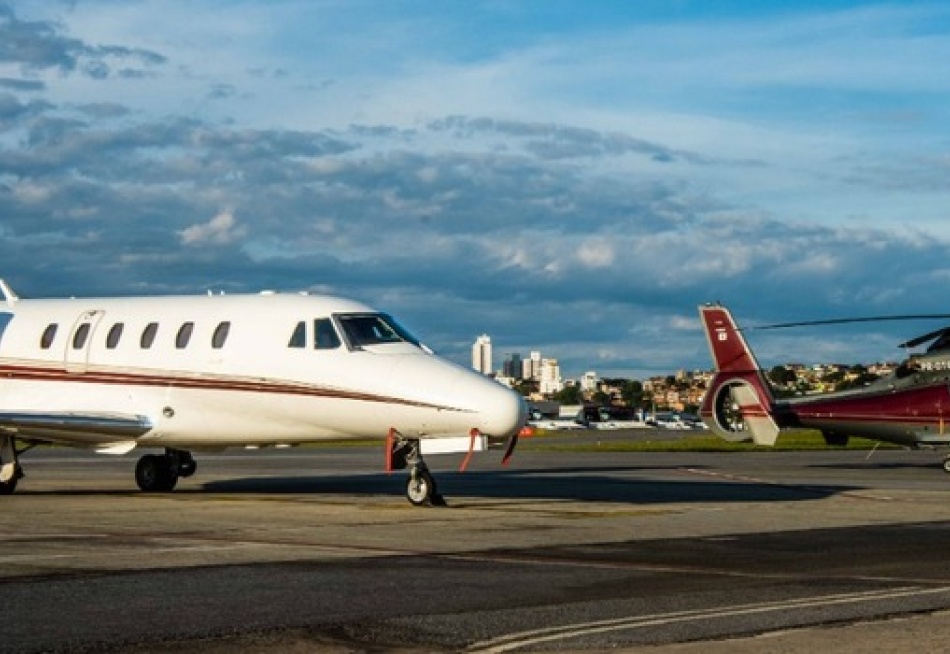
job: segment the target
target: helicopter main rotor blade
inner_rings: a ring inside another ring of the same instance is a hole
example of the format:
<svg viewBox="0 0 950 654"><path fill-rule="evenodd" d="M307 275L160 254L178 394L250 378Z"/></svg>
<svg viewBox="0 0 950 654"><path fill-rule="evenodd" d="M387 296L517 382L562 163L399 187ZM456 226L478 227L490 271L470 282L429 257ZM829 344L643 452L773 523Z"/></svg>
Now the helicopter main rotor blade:
<svg viewBox="0 0 950 654"><path fill-rule="evenodd" d="M942 328L917 337L900 344L898 347L903 348L912 348L927 342L938 338L950 331L950 326L946 326Z"/></svg>
<svg viewBox="0 0 950 654"><path fill-rule="evenodd" d="M945 319L950 318L950 314L910 314L908 315L877 316L819 320L796 322L782 323L760 326L748 327L747 330L762 330L786 328L792 327L824 325L869 322L934 319ZM941 330L936 330L933 335L936 336Z"/></svg>

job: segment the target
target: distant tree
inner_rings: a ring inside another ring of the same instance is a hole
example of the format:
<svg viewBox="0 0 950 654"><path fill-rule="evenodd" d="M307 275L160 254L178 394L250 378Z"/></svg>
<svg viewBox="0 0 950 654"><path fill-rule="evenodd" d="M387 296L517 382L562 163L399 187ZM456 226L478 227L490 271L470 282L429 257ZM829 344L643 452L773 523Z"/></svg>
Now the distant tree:
<svg viewBox="0 0 950 654"><path fill-rule="evenodd" d="M828 384L832 384L836 386L843 382L845 375L845 371L835 370L824 375L819 379Z"/></svg>
<svg viewBox="0 0 950 654"><path fill-rule="evenodd" d="M558 402L562 405L578 405L583 403L583 397L580 387L576 385L567 385L560 391L552 396L552 399Z"/></svg>
<svg viewBox="0 0 950 654"><path fill-rule="evenodd" d="M639 407L643 406L643 387L641 382L637 380L625 380L621 387L621 397L626 405L632 407Z"/></svg>
<svg viewBox="0 0 950 654"><path fill-rule="evenodd" d="M518 393L526 397L531 395L539 390L539 383L536 381L528 379L524 379L516 381L512 388Z"/></svg>
<svg viewBox="0 0 950 654"><path fill-rule="evenodd" d="M598 391L593 394L592 399L593 402L599 405L608 405L612 402L612 397L608 394L602 391Z"/></svg>
<svg viewBox="0 0 950 654"><path fill-rule="evenodd" d="M794 371L785 366L777 365L772 368L768 374L769 380L775 385L783 387L795 384L797 377Z"/></svg>

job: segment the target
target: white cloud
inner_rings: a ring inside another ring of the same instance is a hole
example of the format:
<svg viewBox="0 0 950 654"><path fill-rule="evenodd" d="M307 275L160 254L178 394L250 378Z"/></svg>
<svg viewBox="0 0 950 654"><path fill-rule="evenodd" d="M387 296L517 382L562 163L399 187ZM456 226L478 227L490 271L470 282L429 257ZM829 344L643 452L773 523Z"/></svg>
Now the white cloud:
<svg viewBox="0 0 950 654"><path fill-rule="evenodd" d="M464 360L469 334L491 332L507 342L549 348L568 371L589 369L597 360L616 369L702 367L708 355L689 315L698 302L717 299L736 304L743 320L820 317L820 311L915 310L943 303L939 282L950 240L948 163L950 80L935 67L950 54L948 11L940 4L872 5L834 12L757 9L757 16L643 18L631 2L609 20L554 25L524 4L516 21L490 3L395 3L320 1L184 3L148 1L28 4L23 19L57 19L50 33L86 44L147 50L167 58L143 76L92 76L35 70L36 87L5 86L0 104L0 231L20 239L0 246L0 256L41 282L82 279L80 274L45 278L35 262L89 272L105 256L81 248L47 250L42 235L77 241L93 235L124 274L103 270L97 291L123 292L115 285L182 290L228 279L237 288L322 286L404 310L432 345ZM83 111L92 97L118 111ZM22 68L7 64L3 76L15 78ZM611 12L578 4L578 13ZM863 339L842 343L857 352ZM648 326L630 338L629 325Z"/></svg>
<svg viewBox="0 0 950 654"><path fill-rule="evenodd" d="M248 229L238 223L231 211L223 211L205 223L192 225L180 231L182 245L190 246L211 245L226 245L234 243L245 237Z"/></svg>
<svg viewBox="0 0 950 654"><path fill-rule="evenodd" d="M588 238L581 243L577 251L577 258L580 263L586 267L591 268L606 268L612 265L615 261L616 257L613 244L603 238Z"/></svg>

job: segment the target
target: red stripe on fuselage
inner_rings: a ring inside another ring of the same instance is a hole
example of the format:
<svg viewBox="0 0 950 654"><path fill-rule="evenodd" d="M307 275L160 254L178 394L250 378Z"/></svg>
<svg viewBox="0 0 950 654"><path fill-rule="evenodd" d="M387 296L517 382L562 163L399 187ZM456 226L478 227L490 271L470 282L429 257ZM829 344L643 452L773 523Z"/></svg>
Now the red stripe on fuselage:
<svg viewBox="0 0 950 654"><path fill-rule="evenodd" d="M796 416L803 424L845 422L876 423L906 423L921 424L938 423L950 418L950 388L944 383L927 386L921 386L873 394L866 393L849 396L836 396L789 402L784 408Z"/></svg>
<svg viewBox="0 0 950 654"><path fill-rule="evenodd" d="M44 381L60 383L73 383L154 387L165 387L200 390L250 392L329 398L437 409L463 412L465 409L434 404L396 397L379 395L276 379L250 379L217 375L192 376L187 374L118 372L88 368L81 372L71 372L63 368L53 368L10 365L0 365L0 378L21 381Z"/></svg>

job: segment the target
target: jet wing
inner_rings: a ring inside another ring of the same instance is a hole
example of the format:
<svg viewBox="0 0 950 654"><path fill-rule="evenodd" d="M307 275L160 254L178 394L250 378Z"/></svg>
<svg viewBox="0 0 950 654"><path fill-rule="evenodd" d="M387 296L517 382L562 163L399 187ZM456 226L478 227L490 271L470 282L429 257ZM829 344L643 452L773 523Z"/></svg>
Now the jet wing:
<svg viewBox="0 0 950 654"><path fill-rule="evenodd" d="M0 411L0 431L14 432L20 438L44 440L80 445L96 445L113 443L139 437L147 433L153 426L149 418L141 415L100 412L51 412L29 411Z"/></svg>

